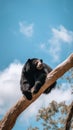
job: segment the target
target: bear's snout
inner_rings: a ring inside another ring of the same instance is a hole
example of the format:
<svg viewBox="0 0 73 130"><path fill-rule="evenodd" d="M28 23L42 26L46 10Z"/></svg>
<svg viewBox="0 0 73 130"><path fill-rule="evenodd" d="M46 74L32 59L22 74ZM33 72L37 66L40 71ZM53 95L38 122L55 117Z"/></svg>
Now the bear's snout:
<svg viewBox="0 0 73 130"><path fill-rule="evenodd" d="M37 69L42 69L43 68L43 64L40 62L38 62L37 67Z"/></svg>

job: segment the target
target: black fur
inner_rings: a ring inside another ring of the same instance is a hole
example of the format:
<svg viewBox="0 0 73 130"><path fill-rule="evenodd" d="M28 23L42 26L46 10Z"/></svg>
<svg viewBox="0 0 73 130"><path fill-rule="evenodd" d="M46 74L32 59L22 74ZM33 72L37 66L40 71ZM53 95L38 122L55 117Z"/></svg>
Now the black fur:
<svg viewBox="0 0 73 130"><path fill-rule="evenodd" d="M51 67L44 63L43 62L42 60L35 58L33 59L28 59L27 61L23 67L21 77L20 83L21 87L22 94L23 93L29 101L30 100L32 99L32 94L31 89L34 88L33 93L36 94L45 82L47 74L51 72L52 71ZM46 94L50 93L50 91L55 87L56 83L57 82L53 83L54 84L50 86L52 87L50 87L43 92Z"/></svg>

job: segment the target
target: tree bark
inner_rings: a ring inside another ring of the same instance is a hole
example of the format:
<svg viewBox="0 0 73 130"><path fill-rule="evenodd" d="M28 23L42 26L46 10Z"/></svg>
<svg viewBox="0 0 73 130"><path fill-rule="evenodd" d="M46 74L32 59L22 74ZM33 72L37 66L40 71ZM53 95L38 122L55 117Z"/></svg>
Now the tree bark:
<svg viewBox="0 0 73 130"><path fill-rule="evenodd" d="M71 108L69 114L67 118L65 129L66 130L70 130L71 122L71 120L73 116L73 103L72 101Z"/></svg>
<svg viewBox="0 0 73 130"><path fill-rule="evenodd" d="M16 121L16 120L21 113L22 112L33 102L43 93L46 89L60 77L67 71L71 68L73 67L73 54L71 54L65 61L60 64L52 71L47 75L47 78L45 84L43 85L38 93L34 95L33 96L32 100L30 100L30 101L25 98L24 96L20 98L18 102L9 110L0 122L0 130L11 130L13 127Z"/></svg>

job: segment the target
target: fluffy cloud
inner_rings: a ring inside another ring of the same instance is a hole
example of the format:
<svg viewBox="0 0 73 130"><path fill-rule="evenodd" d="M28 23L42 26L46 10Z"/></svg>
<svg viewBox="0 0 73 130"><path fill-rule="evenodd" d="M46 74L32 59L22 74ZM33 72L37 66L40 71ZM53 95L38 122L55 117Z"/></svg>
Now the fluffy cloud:
<svg viewBox="0 0 73 130"><path fill-rule="evenodd" d="M9 67L4 70L5 71L0 72L0 114L4 114L6 110L12 106L19 98L21 96L20 87L20 77L22 66L20 63L16 64L17 63L12 63Z"/></svg>
<svg viewBox="0 0 73 130"><path fill-rule="evenodd" d="M69 30L68 30L63 26L61 25L57 28L53 28L51 29L52 33L52 34L51 38L46 42L48 43L42 43L40 46L41 49L51 55L54 62L55 62L59 61L60 57L61 50L62 50L64 45L70 46L72 44L73 40L73 32Z"/></svg>
<svg viewBox="0 0 73 130"><path fill-rule="evenodd" d="M19 22L20 31L24 36L28 37L32 37L33 33L33 24L27 24L23 22Z"/></svg>
<svg viewBox="0 0 73 130"><path fill-rule="evenodd" d="M60 25L58 29L54 28L52 28L53 38L50 40L55 40L55 41L59 42L63 41L61 42L72 43L73 41L73 32L69 30L67 30L64 26Z"/></svg>
<svg viewBox="0 0 73 130"><path fill-rule="evenodd" d="M54 60L55 61L59 61L60 57L61 48L62 50L63 48L63 43L70 45L73 41L73 32L68 30L63 26L61 24L61 27L60 25L58 29L54 28L52 28L52 36L50 40L47 41L50 43L50 49L49 47L50 55L51 53Z"/></svg>

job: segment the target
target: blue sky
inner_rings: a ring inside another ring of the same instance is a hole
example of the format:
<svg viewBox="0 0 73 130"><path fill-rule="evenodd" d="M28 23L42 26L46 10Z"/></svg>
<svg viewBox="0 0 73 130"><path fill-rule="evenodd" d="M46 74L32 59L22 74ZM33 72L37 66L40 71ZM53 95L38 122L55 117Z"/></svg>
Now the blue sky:
<svg viewBox="0 0 73 130"><path fill-rule="evenodd" d="M0 0L0 112L1 118L9 108L19 99L21 95L19 83L21 71L23 65L26 61L29 58L38 57L36 58L41 58L48 64L54 68L55 67L64 60L72 53L73 53L73 0L5 0ZM12 129L14 130L27 129L25 128L29 126L29 123L24 124L23 122L25 121L23 115L18 119L16 126ZM32 106L35 108L33 114L32 113L30 109L31 107L29 108L28 112L23 114L27 116L27 120L31 120L31 118L33 119L37 105ZM30 118L27 113L29 112L30 114ZM67 94L65 91L64 96ZM43 100L45 100L45 97L43 97ZM41 104L42 105L42 102L40 97ZM32 124L32 120L31 122L30 126ZM56 92L53 93L56 95ZM40 108L40 104L39 107L37 108ZM23 119L24 121L21 120Z"/></svg>

